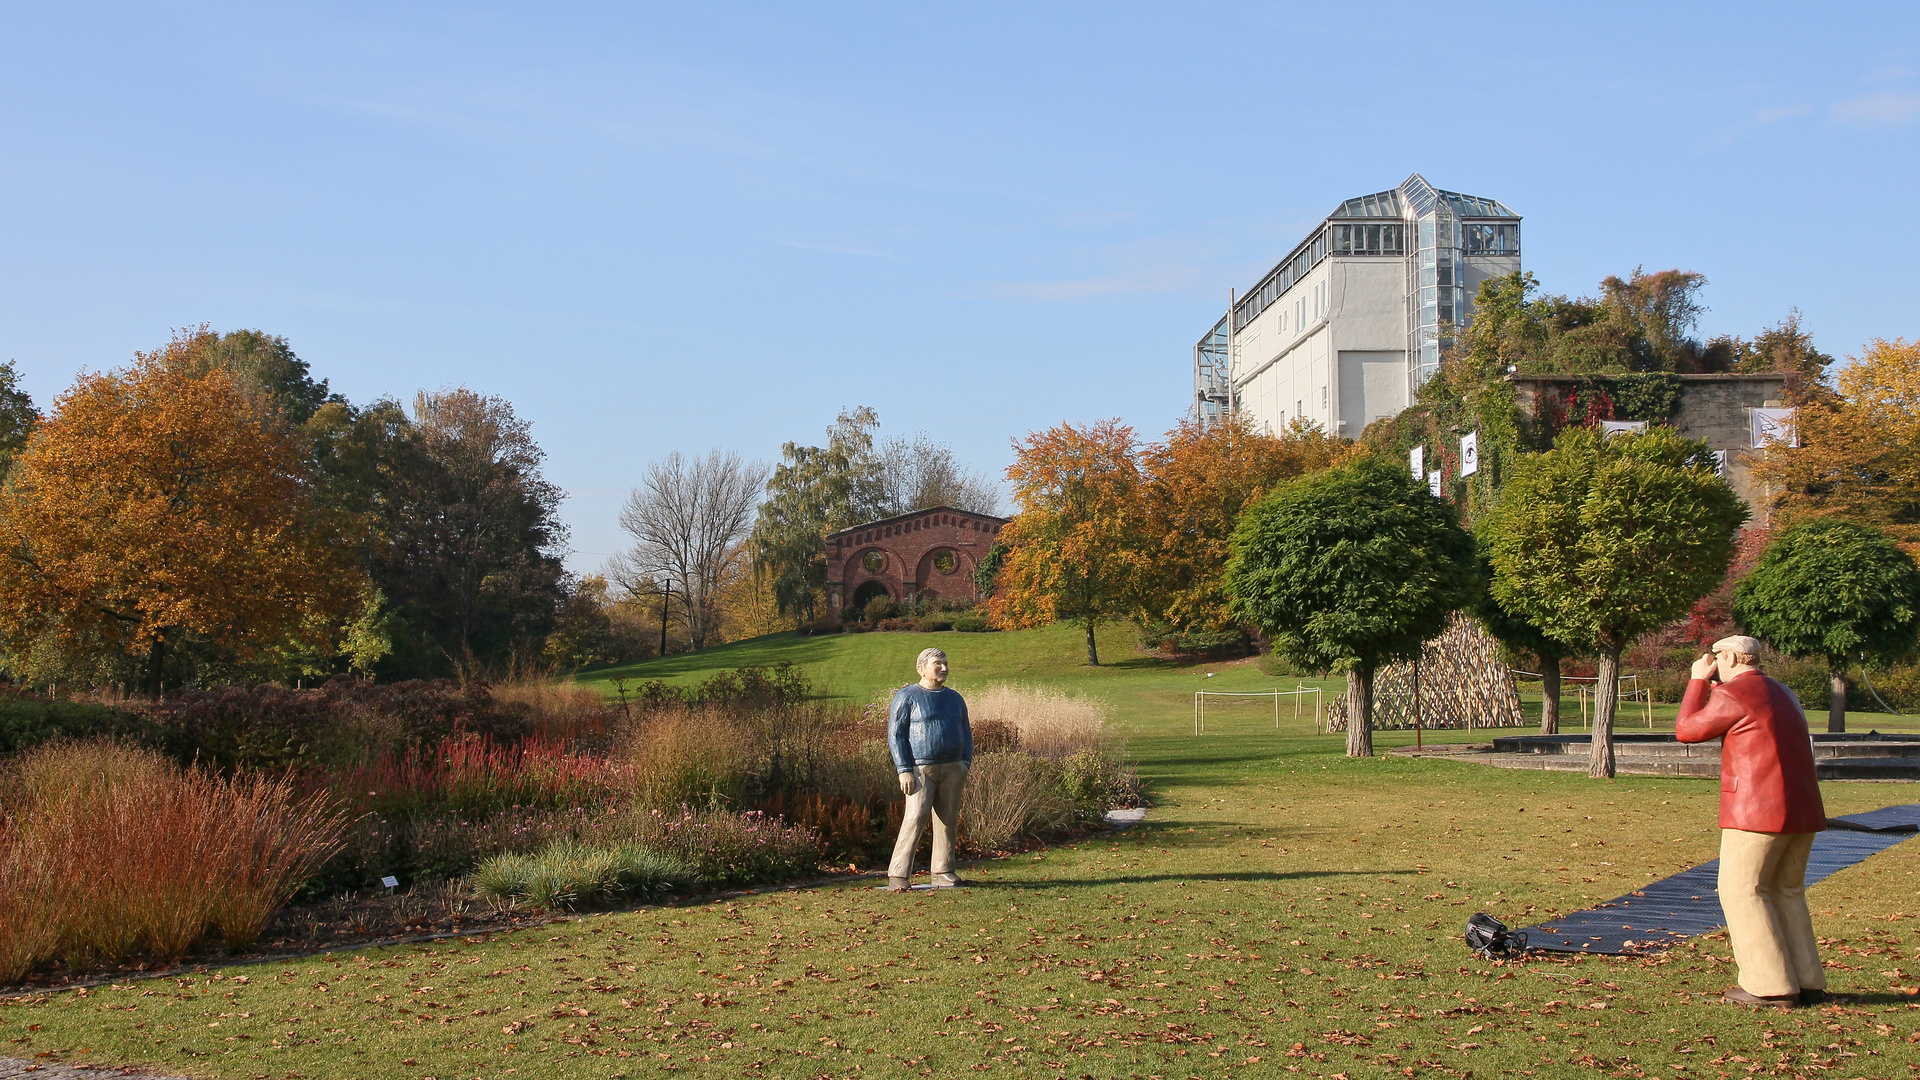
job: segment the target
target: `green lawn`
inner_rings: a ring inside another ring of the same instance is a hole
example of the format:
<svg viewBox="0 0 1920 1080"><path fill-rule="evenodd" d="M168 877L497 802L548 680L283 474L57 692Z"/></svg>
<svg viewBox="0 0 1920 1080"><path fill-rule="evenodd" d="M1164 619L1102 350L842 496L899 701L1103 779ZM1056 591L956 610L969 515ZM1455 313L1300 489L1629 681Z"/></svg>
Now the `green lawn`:
<svg viewBox="0 0 1920 1080"><path fill-rule="evenodd" d="M1158 803L1146 824L1119 835L970 867L971 889L901 897L872 890L870 880L581 919L490 939L373 950L41 997L0 1007L0 1054L143 1063L204 1077L795 1077L1032 1076L1049 1077L1528 1075L1910 1077L1920 1059L1920 1007L1894 988L1920 982L1920 839L1833 876L1810 892L1834 987L1861 997L1823 1010L1761 1015L1714 1002L1733 975L1724 939L1706 938L1651 959L1549 958L1496 966L1470 957L1458 939L1468 914L1482 909L1519 924L1582 907L1714 856L1714 783L1502 770L1434 759L1343 759L1339 739L1252 705L1212 712L1207 736L1191 735L1190 691L1272 686L1251 664L1184 665L1142 659L1115 632L1109 669L1081 669L1070 633L1015 635L899 634L740 643L704 655L726 666L811 648L823 683L853 698L904 680L927 639L949 648L961 689L1004 678L1077 688L1112 700ZM1826 784L1834 814L1920 799L1911 784ZM625 675L697 677L691 658L669 658Z"/></svg>

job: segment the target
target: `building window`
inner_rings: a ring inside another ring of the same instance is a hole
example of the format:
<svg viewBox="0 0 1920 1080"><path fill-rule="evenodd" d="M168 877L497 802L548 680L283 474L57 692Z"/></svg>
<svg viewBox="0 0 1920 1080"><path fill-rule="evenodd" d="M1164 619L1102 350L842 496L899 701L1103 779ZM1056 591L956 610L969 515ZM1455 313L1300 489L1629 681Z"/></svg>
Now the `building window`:
<svg viewBox="0 0 1920 1080"><path fill-rule="evenodd" d="M934 568L941 574L952 574L957 566L956 554L950 550L941 550L934 555L932 562Z"/></svg>
<svg viewBox="0 0 1920 1080"><path fill-rule="evenodd" d="M862 555L862 565L868 572L876 574L880 573L886 568L886 556L882 551L875 549L870 549Z"/></svg>
<svg viewBox="0 0 1920 1080"><path fill-rule="evenodd" d="M1519 255L1519 226L1515 224L1493 224L1465 223L1460 226L1463 255Z"/></svg>
<svg viewBox="0 0 1920 1080"><path fill-rule="evenodd" d="M1332 252L1337 255L1372 255L1395 256L1405 255L1405 226L1401 224L1373 224L1369 225L1337 225L1333 227Z"/></svg>

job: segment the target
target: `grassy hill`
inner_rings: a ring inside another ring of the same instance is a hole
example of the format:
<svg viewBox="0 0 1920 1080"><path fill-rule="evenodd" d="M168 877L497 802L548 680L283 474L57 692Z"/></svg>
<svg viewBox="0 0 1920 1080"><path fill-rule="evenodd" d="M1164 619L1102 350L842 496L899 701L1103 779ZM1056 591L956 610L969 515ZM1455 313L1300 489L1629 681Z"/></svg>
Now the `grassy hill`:
<svg viewBox="0 0 1920 1080"><path fill-rule="evenodd" d="M1263 674L1254 660L1202 661L1170 659L1141 651L1131 625L1102 626L1097 636L1102 667L1085 665L1084 640L1078 627L1063 625L1000 633L884 632L804 637L789 631L731 643L700 651L582 671L576 678L613 696L615 679L694 685L723 670L788 661L802 667L822 695L863 703L913 680L915 658L927 646L945 649L952 665L952 687L963 692L1001 682L1045 686L1104 698L1112 705L1116 722L1126 734L1163 733L1191 714L1193 691L1260 692L1319 686L1328 700L1344 691L1344 679L1274 677ZM1215 700L1208 702L1209 728L1225 724L1224 730L1272 730L1272 702ZM1920 728L1917 719L1855 710L1849 713L1850 730L1912 731ZM1291 699L1284 700L1280 729L1287 735L1313 734L1311 717L1295 724ZM1643 731L1641 706L1623 702L1616 730ZM1578 703L1570 684L1563 698L1564 731L1580 732ZM1654 707L1655 730L1672 730L1677 705L1667 702ZM1411 733L1381 732L1375 737L1383 747L1413 742ZM1537 683L1531 685L1522 706L1530 718L1539 716ZM1815 729L1824 728L1824 715L1814 715Z"/></svg>
<svg viewBox="0 0 1920 1080"><path fill-rule="evenodd" d="M947 651L952 669L951 686L962 692L1000 682L1046 686L1108 699L1122 728L1137 731L1150 720L1160 728L1169 716L1189 713L1194 690L1254 692L1320 684L1330 694L1343 692L1344 681L1280 678L1264 675L1251 659L1217 662L1174 660L1142 653L1130 626L1102 627L1097 638L1103 664L1097 668L1086 666L1082 633L1077 627L1057 625L1033 630L992 633L892 632L804 637L788 632L736 642L701 651L584 671L576 678L611 694L614 680L661 680L681 685L697 683L722 670L789 661L804 668L820 693L861 703L915 679L915 659L924 648L937 647ZM1271 727L1271 703L1245 704L1236 711L1265 717ZM1215 705L1218 715L1228 717L1236 712L1234 705ZM1291 721L1291 703L1283 710Z"/></svg>

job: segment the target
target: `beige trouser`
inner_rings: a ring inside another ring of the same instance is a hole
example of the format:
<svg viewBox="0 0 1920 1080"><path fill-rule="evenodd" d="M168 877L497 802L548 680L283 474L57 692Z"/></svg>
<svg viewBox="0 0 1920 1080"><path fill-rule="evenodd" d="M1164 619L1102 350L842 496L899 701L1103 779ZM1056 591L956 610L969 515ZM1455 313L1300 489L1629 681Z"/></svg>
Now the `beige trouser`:
<svg viewBox="0 0 1920 1080"><path fill-rule="evenodd" d="M919 784L914 794L907 797L902 823L889 868L890 879L908 879L912 874L913 857L921 835L932 817L932 846L930 867L933 884L952 885L956 879L953 873L953 849L959 823L961 795L969 768L963 761L916 766L913 770Z"/></svg>
<svg viewBox="0 0 1920 1080"><path fill-rule="evenodd" d="M1739 986L1750 994L1768 997L1792 995L1802 990L1825 990L1826 982L1805 898L1805 872L1815 833L1772 834L1723 828L1717 887L1739 973Z"/></svg>

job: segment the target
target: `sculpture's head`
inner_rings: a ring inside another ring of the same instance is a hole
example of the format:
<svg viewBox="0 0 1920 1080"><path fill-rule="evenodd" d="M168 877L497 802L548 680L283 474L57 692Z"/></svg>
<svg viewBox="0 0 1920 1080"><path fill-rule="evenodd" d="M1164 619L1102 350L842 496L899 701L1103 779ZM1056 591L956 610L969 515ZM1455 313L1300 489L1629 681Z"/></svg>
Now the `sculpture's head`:
<svg viewBox="0 0 1920 1080"><path fill-rule="evenodd" d="M930 684L930 688L937 688L947 680L949 672L947 657L943 650L935 648L927 648L920 653L916 665L923 685Z"/></svg>
<svg viewBox="0 0 1920 1080"><path fill-rule="evenodd" d="M1719 681L1724 683L1749 670L1758 670L1760 642L1751 636L1737 635L1721 639L1713 644L1712 649L1718 671Z"/></svg>

